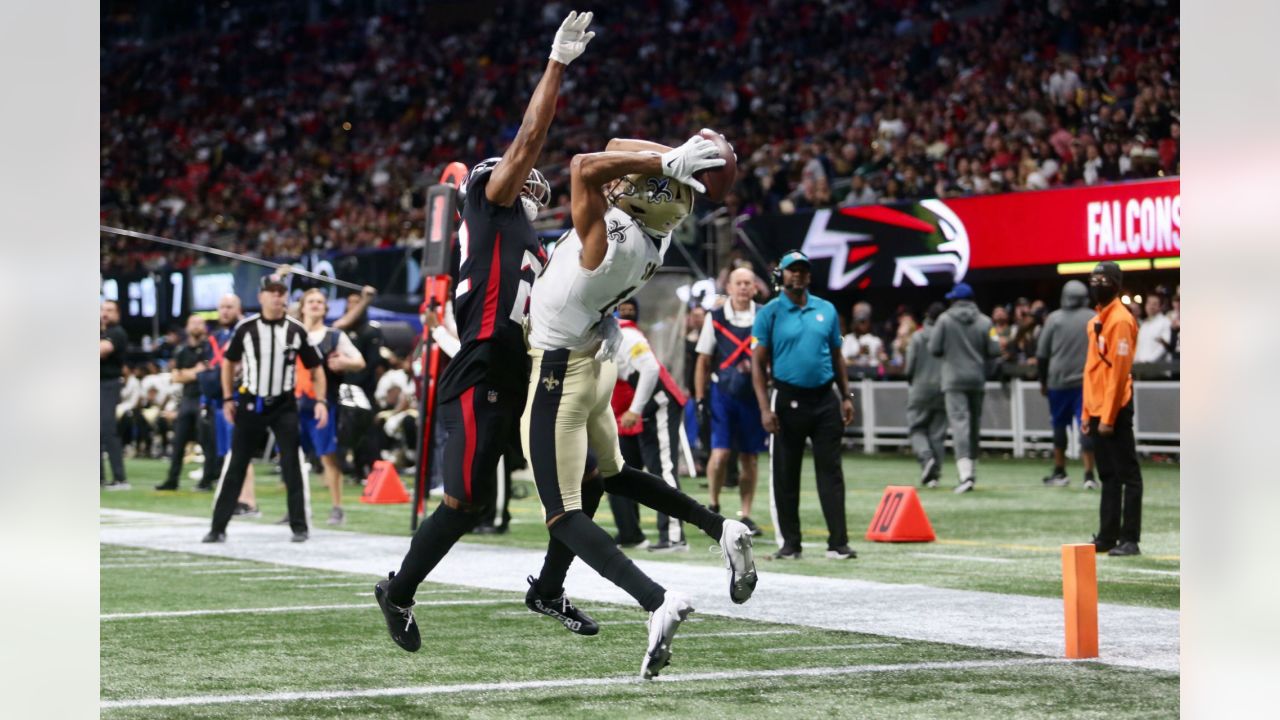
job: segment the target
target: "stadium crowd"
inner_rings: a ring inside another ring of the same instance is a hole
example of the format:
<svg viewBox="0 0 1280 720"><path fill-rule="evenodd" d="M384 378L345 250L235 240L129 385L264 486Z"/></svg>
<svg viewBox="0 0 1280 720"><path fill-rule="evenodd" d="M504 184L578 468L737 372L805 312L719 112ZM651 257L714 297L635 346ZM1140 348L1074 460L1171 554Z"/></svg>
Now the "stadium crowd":
<svg viewBox="0 0 1280 720"><path fill-rule="evenodd" d="M586 78L569 82L541 165L563 205L569 156L618 135L681 138L692 128L712 125L733 139L739 155L739 183L726 202L734 215L793 211L801 208L1090 184L1179 173L1179 20L1165 0L1113 3L1067 0L990 3L892 1L811 3L671 0L596 7L609 50L585 68ZM374 13L373 3L341 7L311 2L308 10L248 2L199 20L201 32L181 21L144 40L125 14L104 10L101 85L101 222L262 256L295 256L314 247L341 250L411 244L421 240L423 173L454 159L474 160L500 153L520 122L519 104L545 60L541 45L513 41L509 27L544 33L563 16L563 3L494 5L491 18L450 25L435 18L430 2ZM155 261L189 265L197 258L121 238L103 239L102 269L126 272Z"/></svg>

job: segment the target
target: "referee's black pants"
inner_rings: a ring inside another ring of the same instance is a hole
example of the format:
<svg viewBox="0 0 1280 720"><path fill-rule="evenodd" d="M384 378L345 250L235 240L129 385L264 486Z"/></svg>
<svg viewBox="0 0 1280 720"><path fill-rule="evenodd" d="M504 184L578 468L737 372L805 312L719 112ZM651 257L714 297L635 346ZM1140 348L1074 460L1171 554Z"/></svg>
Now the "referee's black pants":
<svg viewBox="0 0 1280 720"><path fill-rule="evenodd" d="M1130 541L1136 543L1140 542L1142 509L1143 484L1133 427L1133 403L1131 401L1117 413L1112 436L1098 435L1099 418L1090 418L1089 433L1092 437L1098 475L1102 486L1098 540L1105 544Z"/></svg>
<svg viewBox="0 0 1280 720"><path fill-rule="evenodd" d="M617 530L615 538L618 542L627 544L643 542L646 538L640 524L639 505L632 499L619 495L608 493L608 501L614 517ZM640 468L645 467L645 461L641 446L641 435L620 435L619 434L619 447L625 463L631 467Z"/></svg>
<svg viewBox="0 0 1280 720"><path fill-rule="evenodd" d="M264 401L261 412L257 411L256 398L242 394L237 404L230 456L219 484L212 522L212 531L225 532L238 500L247 470L256 451L265 445L268 431L273 431L280 451L281 475L287 491L288 516L292 530L298 532L307 530L306 500L299 455L299 424L297 403L293 395L287 395L272 403Z"/></svg>
<svg viewBox="0 0 1280 720"><path fill-rule="evenodd" d="M843 430L840 403L830 385L814 388L800 388L775 381L772 399L773 408L779 419L779 431L771 439L771 508L781 548L801 550L801 528L799 515L800 477L807 439L812 442L816 479L820 503L828 531L828 549L835 549L848 544L845 510L845 489L841 458L841 441Z"/></svg>

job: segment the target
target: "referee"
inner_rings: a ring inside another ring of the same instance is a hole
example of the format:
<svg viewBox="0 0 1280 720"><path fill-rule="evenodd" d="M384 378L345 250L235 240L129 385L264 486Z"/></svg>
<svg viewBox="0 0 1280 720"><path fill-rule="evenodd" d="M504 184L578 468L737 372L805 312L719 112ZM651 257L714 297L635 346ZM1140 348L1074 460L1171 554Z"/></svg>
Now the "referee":
<svg viewBox="0 0 1280 720"><path fill-rule="evenodd" d="M856 553L849 547L845 511L845 490L841 459L842 428L853 421L854 410L848 387L838 317L833 304L809 294L810 264L806 255L794 250L784 256L779 263L783 292L758 311L753 328L757 344L753 352L753 384L764 428L771 434L771 508L780 548L773 559L799 559L801 555L801 531L799 514L800 476L806 441L811 439L820 504L828 529L828 559L855 559ZM770 374L774 383L772 394L766 388ZM832 380L840 392L833 393Z"/></svg>
<svg viewBox="0 0 1280 720"><path fill-rule="evenodd" d="M258 298L262 311L238 323L224 355L221 378L224 416L234 425L230 457L219 483L210 532L202 540L207 543L225 542L227 525L231 518L255 449L265 444L268 431L273 431L279 448L282 477L287 489L287 498L293 543L308 540L304 481L301 472L299 449L299 423L295 391L297 359L310 371L317 398L314 413L319 428L328 423L326 380L322 367L324 360L317 348L309 342L304 325L286 315L287 289L281 277L270 275L262 279ZM237 370L243 364L243 381L237 398L233 386Z"/></svg>

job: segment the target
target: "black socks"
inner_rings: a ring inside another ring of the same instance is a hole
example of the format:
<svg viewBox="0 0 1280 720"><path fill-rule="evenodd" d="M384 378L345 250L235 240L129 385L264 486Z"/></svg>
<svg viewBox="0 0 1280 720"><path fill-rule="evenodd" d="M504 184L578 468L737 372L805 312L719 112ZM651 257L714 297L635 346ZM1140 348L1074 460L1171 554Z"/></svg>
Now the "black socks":
<svg viewBox="0 0 1280 720"><path fill-rule="evenodd" d="M391 581L388 590L388 599L394 604L401 607L411 604L417 588L457 541L478 523L479 515L448 507L441 503L431 515L425 519L416 532L399 571Z"/></svg>
<svg viewBox="0 0 1280 720"><path fill-rule="evenodd" d="M604 488L607 492L629 498L659 512L696 525L718 543L723 533L724 518L712 512L689 496L665 483L661 478L646 472L624 465L621 473L604 479Z"/></svg>
<svg viewBox="0 0 1280 720"><path fill-rule="evenodd" d="M564 594L563 584L569 567L575 556L574 552L552 533L548 545L546 556L536 584L536 592L545 599L555 599ZM596 476L582 484L582 512L592 518L598 508L604 492L602 483Z"/></svg>
<svg viewBox="0 0 1280 720"><path fill-rule="evenodd" d="M549 528L552 537L559 541L601 575L631 595L646 611L653 612L661 606L665 598L665 590L640 570L614 543L610 536L581 511L571 511L563 516Z"/></svg>

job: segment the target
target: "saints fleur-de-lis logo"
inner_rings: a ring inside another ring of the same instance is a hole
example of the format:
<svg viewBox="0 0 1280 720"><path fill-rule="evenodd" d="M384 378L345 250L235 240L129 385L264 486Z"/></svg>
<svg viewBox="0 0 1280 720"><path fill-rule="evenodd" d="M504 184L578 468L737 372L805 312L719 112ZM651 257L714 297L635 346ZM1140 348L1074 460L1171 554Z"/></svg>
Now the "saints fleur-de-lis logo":
<svg viewBox="0 0 1280 720"><path fill-rule="evenodd" d="M670 188L670 179L666 177L651 177L647 179L647 187L650 201L654 203L669 202L674 200L674 194Z"/></svg>
<svg viewBox="0 0 1280 720"><path fill-rule="evenodd" d="M556 388L561 382L553 376L550 372L542 381L542 383L548 392L554 392Z"/></svg>
<svg viewBox="0 0 1280 720"><path fill-rule="evenodd" d="M625 227L622 222L615 220L610 220L608 224L607 237L608 241L620 244L626 241Z"/></svg>

